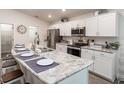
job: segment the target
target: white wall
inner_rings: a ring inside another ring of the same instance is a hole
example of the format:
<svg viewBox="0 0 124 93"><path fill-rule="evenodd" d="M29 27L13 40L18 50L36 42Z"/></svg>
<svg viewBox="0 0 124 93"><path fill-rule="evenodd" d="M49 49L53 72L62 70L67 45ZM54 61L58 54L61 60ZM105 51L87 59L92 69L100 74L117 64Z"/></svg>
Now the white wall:
<svg viewBox="0 0 124 93"><path fill-rule="evenodd" d="M0 10L0 25L1 23L14 24L14 43L23 43L27 45L29 44L29 34L28 30L25 34L22 35L18 33L16 29L17 29L17 26L21 25L25 25L28 29L28 26L39 26L39 32L41 44L43 45L45 44L44 39L46 39L46 35L47 31L48 23L45 22L35 18L36 17L32 17L27 15L20 12L18 12L14 10L7 10L4 9Z"/></svg>
<svg viewBox="0 0 124 93"><path fill-rule="evenodd" d="M120 19L120 27L119 25L120 29L120 34L119 38L120 44L120 58L121 56L124 60L124 16L121 16Z"/></svg>
<svg viewBox="0 0 124 93"><path fill-rule="evenodd" d="M20 43L18 42L27 44L29 41L28 37L29 37L28 31L23 35L19 34L16 29L17 29L17 26L22 24L26 26L28 29L28 26L39 26L40 30L39 28L39 33L41 38L40 38L42 42L40 43L43 43L43 41L46 35L47 25L49 25L45 22L39 20L35 18L21 13L14 10L0 10L0 23L5 23L14 24L14 43Z"/></svg>

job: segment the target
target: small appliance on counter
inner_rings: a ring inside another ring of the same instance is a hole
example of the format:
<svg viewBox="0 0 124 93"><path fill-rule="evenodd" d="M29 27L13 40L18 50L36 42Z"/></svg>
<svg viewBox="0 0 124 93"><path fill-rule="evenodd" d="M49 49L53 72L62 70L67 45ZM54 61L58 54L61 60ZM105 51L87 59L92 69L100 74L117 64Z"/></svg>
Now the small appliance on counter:
<svg viewBox="0 0 124 93"><path fill-rule="evenodd" d="M105 45L106 50L107 49L110 49L110 46L106 40Z"/></svg>

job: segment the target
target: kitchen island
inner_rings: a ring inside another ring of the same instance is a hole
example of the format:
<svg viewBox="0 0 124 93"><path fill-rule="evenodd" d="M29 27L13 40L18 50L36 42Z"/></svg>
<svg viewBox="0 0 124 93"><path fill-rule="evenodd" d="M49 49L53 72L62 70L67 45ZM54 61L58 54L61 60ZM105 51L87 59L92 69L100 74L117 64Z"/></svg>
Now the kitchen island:
<svg viewBox="0 0 124 93"><path fill-rule="evenodd" d="M58 63L59 65L56 66L50 69L46 70L42 72L37 73L28 66L25 61L29 61L33 59L37 59L35 58L33 58L29 60L26 60L24 61L16 57L17 53L15 53L14 49L12 49L12 53L14 57L17 61L19 63L20 67L23 72L25 76L25 80L29 82L30 83L38 83L53 84L57 84L55 83L60 84L87 84L88 82L88 66L89 66L94 63L93 62L92 60L84 59L78 57L65 53L56 50L52 51L38 54L40 55L40 56L36 58L43 57L48 58L54 60L54 62Z"/></svg>

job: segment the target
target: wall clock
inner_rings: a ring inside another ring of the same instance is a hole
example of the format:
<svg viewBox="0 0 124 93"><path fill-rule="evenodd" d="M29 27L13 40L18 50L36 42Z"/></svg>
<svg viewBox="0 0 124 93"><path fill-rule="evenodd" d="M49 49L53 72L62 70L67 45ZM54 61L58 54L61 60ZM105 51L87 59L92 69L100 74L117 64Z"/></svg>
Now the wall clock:
<svg viewBox="0 0 124 93"><path fill-rule="evenodd" d="M17 31L21 34L22 34L26 33L27 29L24 25L20 25L17 27Z"/></svg>

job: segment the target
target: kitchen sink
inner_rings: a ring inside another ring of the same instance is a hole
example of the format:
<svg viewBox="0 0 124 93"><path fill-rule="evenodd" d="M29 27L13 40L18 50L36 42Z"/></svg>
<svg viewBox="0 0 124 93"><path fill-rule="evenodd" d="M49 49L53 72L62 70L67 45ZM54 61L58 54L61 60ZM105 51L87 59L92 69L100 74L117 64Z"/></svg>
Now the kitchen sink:
<svg viewBox="0 0 124 93"><path fill-rule="evenodd" d="M55 49L45 48L40 48L36 49L36 52L39 53L49 52L54 50Z"/></svg>

